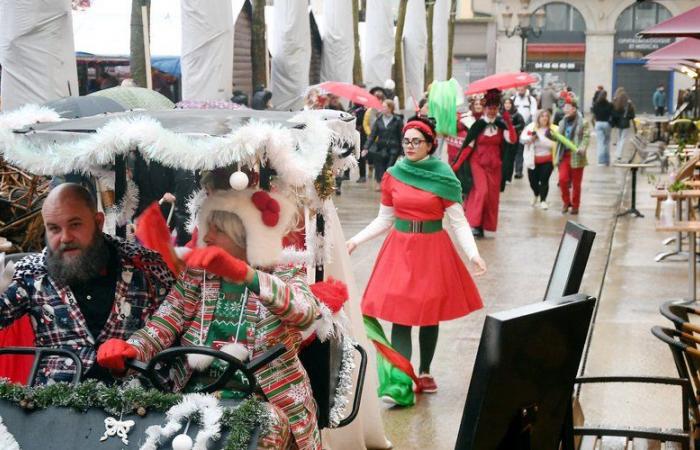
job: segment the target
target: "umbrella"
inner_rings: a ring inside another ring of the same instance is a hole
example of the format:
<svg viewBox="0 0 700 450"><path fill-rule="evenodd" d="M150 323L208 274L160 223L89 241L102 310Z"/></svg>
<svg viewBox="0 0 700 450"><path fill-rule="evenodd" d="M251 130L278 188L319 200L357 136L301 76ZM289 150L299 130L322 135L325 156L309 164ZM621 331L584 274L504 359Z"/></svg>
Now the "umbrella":
<svg viewBox="0 0 700 450"><path fill-rule="evenodd" d="M376 109L382 109L383 105L378 98L371 94L366 90L350 83L327 81L317 85L317 87L327 92L352 101L353 103Z"/></svg>
<svg viewBox="0 0 700 450"><path fill-rule="evenodd" d="M643 38L655 37L689 37L700 38L700 12L700 6L673 17L657 24L637 34Z"/></svg>
<svg viewBox="0 0 700 450"><path fill-rule="evenodd" d="M124 112L126 108L114 100L106 97L76 96L72 96L49 102L43 105L57 112L63 118L72 119L96 115L111 112Z"/></svg>
<svg viewBox="0 0 700 450"><path fill-rule="evenodd" d="M143 109L150 110L173 109L175 105L168 98L157 92L149 89L138 87L125 87L119 86L112 88L106 89L92 93L88 96L97 96L106 97L116 101L127 109Z"/></svg>
<svg viewBox="0 0 700 450"><path fill-rule="evenodd" d="M491 89L496 89L503 90L511 88L530 85L537 82L537 80L532 74L521 72L515 72L513 73L507 73L495 74L476 81L470 84L465 94L468 95L483 93Z"/></svg>
<svg viewBox="0 0 700 450"><path fill-rule="evenodd" d="M218 109L235 110L245 108L244 106L228 101L224 100L214 100L204 101L188 100L184 100L177 103L174 107L181 109Z"/></svg>

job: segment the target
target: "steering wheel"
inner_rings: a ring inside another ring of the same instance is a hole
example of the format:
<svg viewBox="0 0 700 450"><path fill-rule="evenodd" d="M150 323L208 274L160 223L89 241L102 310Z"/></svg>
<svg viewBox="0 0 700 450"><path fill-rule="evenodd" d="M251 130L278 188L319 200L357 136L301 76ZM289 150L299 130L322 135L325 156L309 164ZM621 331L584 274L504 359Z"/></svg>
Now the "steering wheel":
<svg viewBox="0 0 700 450"><path fill-rule="evenodd" d="M146 378L155 388L165 392L170 392L171 388L159 373L163 366L169 366L175 358L184 357L189 354L196 354L208 356L224 361L228 363L223 373L213 382L203 387L200 392L212 393L225 387L233 389L248 395L252 394L256 387L255 371L283 354L286 350L283 344L278 344L258 357L247 363L242 362L229 354L207 347L173 347L162 351L156 355L147 363L132 359L126 361L126 366L138 372ZM233 377L237 372L242 374L246 382L242 383Z"/></svg>

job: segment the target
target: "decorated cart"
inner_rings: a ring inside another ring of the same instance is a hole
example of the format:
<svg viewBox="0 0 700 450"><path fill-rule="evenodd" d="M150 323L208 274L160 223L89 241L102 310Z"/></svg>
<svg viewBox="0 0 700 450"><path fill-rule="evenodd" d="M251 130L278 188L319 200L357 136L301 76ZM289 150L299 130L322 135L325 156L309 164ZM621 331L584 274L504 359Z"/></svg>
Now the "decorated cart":
<svg viewBox="0 0 700 450"><path fill-rule="evenodd" d="M360 141L351 115L333 111L312 111L299 114L245 110L173 110L118 113L63 121L44 108L26 107L14 121L0 121L0 151L4 160L28 174L58 177L77 173L92 184L111 233L128 237L128 225L132 222L140 191L131 178L130 159L138 155L144 162L193 172L226 169L232 172L229 179L231 189L242 190L251 187L281 193L295 201L303 217L302 242L283 251L281 263L305 266L310 283L323 280L333 252L345 243L330 238L339 224L332 200L335 173L355 167ZM154 449L254 448L259 431L267 426L259 401L252 396L242 400L221 400L212 395L238 371L250 381L240 390L250 393L256 389L252 371L271 361L284 349L270 349L269 353L245 365L229 355L206 348L192 347L165 350L146 365L131 363L140 383L108 386L76 378L73 385L31 386L40 360L48 358L73 358L80 374L78 358L63 349L0 349L0 353L37 353L29 387L0 383L0 449L131 448ZM310 377L321 429L339 427L351 423L358 411L367 359L364 350L349 336L347 319L342 309L334 311L323 305L315 326L316 339L310 339L300 355ZM203 394L169 394L162 373L167 373L169 361L185 352L204 352L221 359L228 368L218 381L204 388ZM205 193L196 191L187 203L192 224Z"/></svg>

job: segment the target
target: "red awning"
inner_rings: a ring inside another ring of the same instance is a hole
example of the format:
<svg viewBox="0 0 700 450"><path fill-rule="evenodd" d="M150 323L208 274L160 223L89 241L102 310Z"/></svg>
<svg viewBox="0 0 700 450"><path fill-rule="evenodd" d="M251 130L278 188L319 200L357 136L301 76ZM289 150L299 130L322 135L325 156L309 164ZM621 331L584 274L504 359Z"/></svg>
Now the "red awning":
<svg viewBox="0 0 700 450"><path fill-rule="evenodd" d="M648 37L691 37L700 38L700 6L666 20L650 28L639 33L639 36L647 38Z"/></svg>
<svg viewBox="0 0 700 450"><path fill-rule="evenodd" d="M677 60L682 59L694 61L700 60L700 39L688 38L684 38L677 41L655 51L645 56L644 59L653 60Z"/></svg>
<svg viewBox="0 0 700 450"><path fill-rule="evenodd" d="M574 53L585 53L586 47L585 43L568 43L564 44L538 43L532 43L527 46L527 52L551 54Z"/></svg>

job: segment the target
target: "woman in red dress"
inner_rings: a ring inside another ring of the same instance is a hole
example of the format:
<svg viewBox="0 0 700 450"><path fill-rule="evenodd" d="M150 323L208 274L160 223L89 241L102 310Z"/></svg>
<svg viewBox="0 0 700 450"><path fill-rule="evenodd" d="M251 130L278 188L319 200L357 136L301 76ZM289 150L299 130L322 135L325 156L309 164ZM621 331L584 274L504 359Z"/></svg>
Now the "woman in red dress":
<svg viewBox="0 0 700 450"><path fill-rule="evenodd" d="M448 165L432 155L436 148L435 130L431 120L424 118L413 118L404 126L402 144L406 156L388 171L382 179L381 188L382 196L378 217L346 244L350 253L360 244L391 230L380 251L362 301L363 315L392 322L391 345L410 362L411 355L411 326L420 326L420 375L416 381L416 392L437 392L437 386L429 371L437 342L439 322L464 316L483 306L478 290L446 231L442 227L445 214L458 244L476 267L478 275L486 271L486 265L480 256L461 205L461 185ZM413 405L413 393L394 384L383 376L380 368L379 395L387 404Z"/></svg>
<svg viewBox="0 0 700 450"><path fill-rule="evenodd" d="M512 144L517 142L518 136L512 124L510 114L506 110L500 118L498 112L501 101L501 91L493 89L487 92L484 99L484 115L475 122L469 130L462 145L464 150L454 168L467 161L470 165L473 181L473 185L467 197L465 205L468 220L472 227L473 234L477 237L484 237L484 230L495 232L497 228L498 215L502 170L502 154L504 141Z"/></svg>

